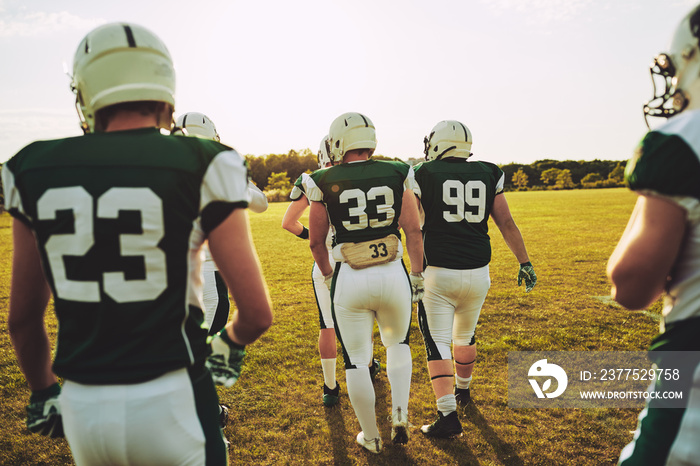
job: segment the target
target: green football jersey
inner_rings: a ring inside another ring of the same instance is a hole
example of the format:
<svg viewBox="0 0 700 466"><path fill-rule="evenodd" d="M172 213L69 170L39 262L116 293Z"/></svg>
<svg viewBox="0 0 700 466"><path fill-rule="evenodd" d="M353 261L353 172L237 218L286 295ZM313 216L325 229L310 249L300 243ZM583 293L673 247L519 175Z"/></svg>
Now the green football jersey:
<svg viewBox="0 0 700 466"><path fill-rule="evenodd" d="M454 157L421 163L415 167L416 193L420 200L423 223L424 253L427 265L461 270L478 268L487 265L491 258L491 246L488 231L488 222L495 196L503 193L504 175L501 169L494 164Z"/></svg>
<svg viewBox="0 0 700 466"><path fill-rule="evenodd" d="M232 148L204 139L163 135L154 128L93 134L72 138L36 142L26 147L5 164L2 173L7 211L33 229L37 240L43 268L52 291L59 326L53 372L62 377L85 384L131 383L151 379L169 371L202 363L209 353L201 308L200 248L208 233L236 208L248 206L247 169L244 161Z"/></svg>
<svg viewBox="0 0 700 466"><path fill-rule="evenodd" d="M680 321L700 316L700 110L682 112L646 135L626 167L625 176L630 188L642 194L660 197L679 206L687 212L685 238L673 267L664 300L663 320L667 323Z"/></svg>
<svg viewBox="0 0 700 466"><path fill-rule="evenodd" d="M325 204L331 225L335 228L336 243L359 242L377 239L393 234L401 238L398 223L401 212L403 191L413 188L413 174L409 165L402 162L370 160L358 162L345 163L311 173L306 194L310 201L320 201Z"/></svg>

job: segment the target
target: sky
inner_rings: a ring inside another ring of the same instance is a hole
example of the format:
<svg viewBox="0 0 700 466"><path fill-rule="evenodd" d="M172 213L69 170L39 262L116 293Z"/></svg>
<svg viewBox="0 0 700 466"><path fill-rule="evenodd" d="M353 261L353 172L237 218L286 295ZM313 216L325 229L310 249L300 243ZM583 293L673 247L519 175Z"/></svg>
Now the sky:
<svg viewBox="0 0 700 466"><path fill-rule="evenodd" d="M316 152L333 119L347 111L361 112L375 123L378 141L376 154L405 159L422 157L423 138L439 120L459 120L471 129L475 158L499 164L516 163L529 164L542 159L573 160L627 160L646 131L641 105L653 95L649 67L655 55L666 50L677 24L699 0L311 0L231 0L167 1L0 0L0 164L31 141L81 135L69 82L76 46L91 29L108 22L132 22L150 29L165 42L174 60L177 82L175 115L196 110L212 118L223 141L243 154L259 156L308 148Z"/></svg>

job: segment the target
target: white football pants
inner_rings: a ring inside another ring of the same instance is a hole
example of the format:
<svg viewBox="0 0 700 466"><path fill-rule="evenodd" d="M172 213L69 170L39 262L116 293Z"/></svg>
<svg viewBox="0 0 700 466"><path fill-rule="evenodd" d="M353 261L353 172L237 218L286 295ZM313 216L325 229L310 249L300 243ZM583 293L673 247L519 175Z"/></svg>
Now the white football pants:
<svg viewBox="0 0 700 466"><path fill-rule="evenodd" d="M123 465L149 464L154 465L205 465L206 460L212 465L218 456L218 464L225 464L227 453L219 423L218 398L208 370L197 380L192 380L185 369L180 369L143 383L120 385L85 385L66 380L63 385L60 399L65 435L77 466L98 464Z"/></svg>
<svg viewBox="0 0 700 466"><path fill-rule="evenodd" d="M398 259L392 262L359 270L352 269L347 263L341 263L335 275L333 293L333 315L336 326L336 333L343 349L345 364L348 395L363 432L368 439L377 438L379 434L376 424L375 403L375 394L368 367L373 355L372 334L376 318L383 345L387 348L387 376L391 385L392 401L392 413L399 408L407 414L412 368L412 359L408 341L412 309L410 282L402 261Z"/></svg>
<svg viewBox="0 0 700 466"><path fill-rule="evenodd" d="M432 341L439 352L439 355L429 354L429 360L452 359L451 343L462 346L467 346L471 343L482 307L490 287L489 265L477 269L459 270L429 266L424 270L425 286L425 292L422 302L425 309L428 333L423 335L428 346Z"/></svg>

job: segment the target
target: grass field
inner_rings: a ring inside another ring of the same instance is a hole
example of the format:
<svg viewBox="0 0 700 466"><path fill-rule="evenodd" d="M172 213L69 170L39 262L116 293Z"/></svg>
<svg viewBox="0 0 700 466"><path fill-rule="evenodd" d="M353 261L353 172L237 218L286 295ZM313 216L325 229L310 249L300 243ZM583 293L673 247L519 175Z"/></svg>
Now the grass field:
<svg viewBox="0 0 700 466"><path fill-rule="evenodd" d="M410 339L414 358L409 419L415 426L407 446L393 446L390 441L390 389L384 370L376 382L378 423L386 448L378 457L364 451L353 441L360 428L347 396L341 357L338 361L341 403L330 410L321 404L322 377L317 349L318 324L314 298L310 283L312 260L307 241L296 238L279 227L287 203L272 204L266 213L250 216L255 241L274 304L275 324L262 339L249 347L249 357L238 385L220 392L221 400L233 408L225 432L230 442L231 464L388 464L543 465L614 465L622 447L632 438L638 409L510 409L507 405L507 352L518 350L644 350L657 331L659 304L644 312L629 312L600 298L610 294L605 272L606 262L622 232L636 197L624 189L567 191L519 192L506 194L513 215L522 232L538 278L538 286L528 295L516 282L517 262L492 224L493 259L491 263L492 286L477 328L478 356L472 386L473 404L460 414L465 431L461 438L450 440L427 440L416 428L434 420L436 407L426 367L425 351L414 314ZM30 435L24 426L24 409L29 393L10 346L6 323L10 278L11 237L10 216L0 215L0 417L0 465L73 464L66 441ZM387 358L376 335L375 355L384 364ZM55 321L50 313L51 332L55 331Z"/></svg>

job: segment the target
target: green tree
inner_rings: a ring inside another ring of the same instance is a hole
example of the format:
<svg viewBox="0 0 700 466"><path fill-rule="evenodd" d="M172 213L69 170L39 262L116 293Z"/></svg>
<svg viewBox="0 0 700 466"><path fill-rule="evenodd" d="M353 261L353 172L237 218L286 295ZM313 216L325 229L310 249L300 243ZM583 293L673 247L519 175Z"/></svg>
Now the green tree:
<svg viewBox="0 0 700 466"><path fill-rule="evenodd" d="M291 191L292 187L292 183L289 178L286 171L279 173L272 173L269 177L267 181L267 190Z"/></svg>
<svg viewBox="0 0 700 466"><path fill-rule="evenodd" d="M623 162L619 162L616 166L610 173L608 176L608 179L613 181L617 183L623 183L624 179L625 167L622 163Z"/></svg>
<svg viewBox="0 0 700 466"><path fill-rule="evenodd" d="M559 174L557 175L555 187L562 189L568 189L576 187L573 181L571 171L567 169L562 169L564 170L560 170Z"/></svg>
<svg viewBox="0 0 700 466"><path fill-rule="evenodd" d="M527 174L522 169L520 169L512 175L512 181L514 186L519 189L523 189L527 188L529 182L529 178Z"/></svg>
<svg viewBox="0 0 700 466"><path fill-rule="evenodd" d="M588 173L588 174L584 176L581 180L582 185L583 184L593 184L595 183L603 180L603 176L598 173Z"/></svg>
<svg viewBox="0 0 700 466"><path fill-rule="evenodd" d="M561 170L557 168L549 168L542 172L540 177L542 182L547 185L552 185L556 183L558 177L561 172ZM569 174L570 177L570 171Z"/></svg>

